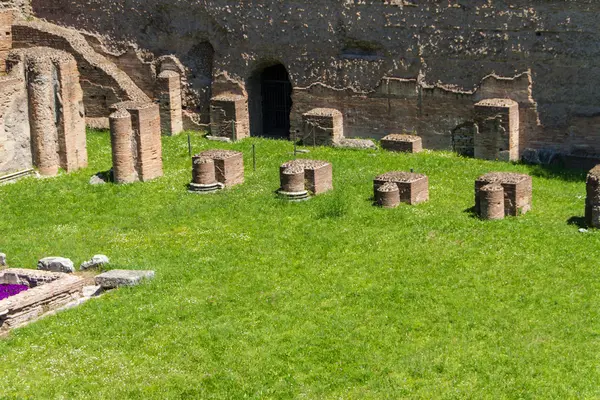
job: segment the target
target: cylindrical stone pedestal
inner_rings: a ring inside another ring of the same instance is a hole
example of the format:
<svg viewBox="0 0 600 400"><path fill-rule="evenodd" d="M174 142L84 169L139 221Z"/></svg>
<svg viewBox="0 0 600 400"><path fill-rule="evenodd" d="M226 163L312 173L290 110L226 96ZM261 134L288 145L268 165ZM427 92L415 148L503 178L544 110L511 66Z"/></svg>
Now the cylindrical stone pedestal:
<svg viewBox="0 0 600 400"><path fill-rule="evenodd" d="M201 185L211 185L216 183L215 163L213 159L198 155L193 157L193 172L192 170L193 183Z"/></svg>
<svg viewBox="0 0 600 400"><path fill-rule="evenodd" d="M287 166L285 165L280 167L280 180L281 186L278 192L279 195L290 201L300 201L309 199L310 197L309 193L306 189L305 174L305 168L301 165L295 165Z"/></svg>
<svg viewBox="0 0 600 400"><path fill-rule="evenodd" d="M112 149L113 171L114 181L117 183L131 183L137 181L138 176L135 167L135 162L133 152L133 133L131 115L125 110L118 110L109 116Z"/></svg>
<svg viewBox="0 0 600 400"><path fill-rule="evenodd" d="M502 186L498 184L489 184L480 188L479 191L480 218L487 220L496 220L505 218L504 201L504 190Z"/></svg>
<svg viewBox="0 0 600 400"><path fill-rule="evenodd" d="M33 60L28 67L27 74L29 109L29 115L34 163L39 170L40 174L50 176L57 174L60 162L58 152L58 131L56 123L56 101L54 91L54 85L58 78L55 68L50 60Z"/></svg>
<svg viewBox="0 0 600 400"><path fill-rule="evenodd" d="M397 207L400 203L400 194L399 189L397 184L393 182L386 182L386 183L378 187L375 193L375 198L376 204L384 208L393 208Z"/></svg>
<svg viewBox="0 0 600 400"><path fill-rule="evenodd" d="M281 191L289 193L296 193L305 191L305 177L304 168L298 167L289 167L285 168L281 168L280 171Z"/></svg>

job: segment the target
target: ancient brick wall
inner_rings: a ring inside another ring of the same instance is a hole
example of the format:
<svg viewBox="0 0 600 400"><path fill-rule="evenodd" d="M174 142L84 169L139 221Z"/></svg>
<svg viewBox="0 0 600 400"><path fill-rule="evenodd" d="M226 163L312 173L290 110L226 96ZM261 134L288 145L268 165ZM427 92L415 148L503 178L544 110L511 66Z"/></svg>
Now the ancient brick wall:
<svg viewBox="0 0 600 400"><path fill-rule="evenodd" d="M425 147L451 148L453 129L472 119L473 103L486 98L508 98L519 102L520 130L519 148L556 148L568 152L579 151L600 153L600 117L600 100L596 88L600 83L597 61L600 57L600 29L597 23L600 3L587 0L515 0L511 2L480 0L421 1L379 0L280 0L232 2L225 0L181 1L161 0L31 0L34 14L60 24L94 32L104 37L103 41L125 48L133 43L157 55L174 54L192 71L207 58L198 49L198 44L209 42L215 51L213 73L212 96L227 93L246 95L246 83L260 69L280 62L287 68L293 88L292 130L299 129L302 114L316 107L336 108L344 114L344 129L347 136L382 137L389 133L416 133L422 136Z"/></svg>

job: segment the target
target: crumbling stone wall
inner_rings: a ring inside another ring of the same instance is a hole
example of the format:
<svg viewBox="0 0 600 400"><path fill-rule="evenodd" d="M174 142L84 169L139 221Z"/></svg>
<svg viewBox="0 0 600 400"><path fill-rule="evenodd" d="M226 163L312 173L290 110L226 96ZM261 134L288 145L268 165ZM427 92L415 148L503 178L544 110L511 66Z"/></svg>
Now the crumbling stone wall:
<svg viewBox="0 0 600 400"><path fill-rule="evenodd" d="M15 48L26 48L36 46L46 46L64 51L72 54L77 63L85 96L84 100L87 115L90 120L99 119L96 123L101 126L107 126L107 120L103 121L110 113L109 108L112 104L123 101L130 101L147 102L151 99L137 86L127 74L103 56L95 52L82 35L74 31L40 21L18 21L13 26L13 42Z"/></svg>
<svg viewBox="0 0 600 400"><path fill-rule="evenodd" d="M341 0L254 1L233 3L225 0L184 1L156 0L31 0L35 15L63 25L94 32L115 46L125 48L132 43L157 55L174 54L185 64L190 78L206 58L198 48L199 43L209 43L214 48L212 97L226 93L247 96L247 83L258 69L281 62L287 68L293 88L292 130L301 129L301 115L316 107L336 108L343 113L345 136L382 137L391 132L415 133L423 137L423 146L431 148L452 148L452 131L473 119L473 105L480 100L493 98L514 100L519 104L519 148L553 148L568 152L575 150L599 154L600 103L596 89L600 82L596 60L600 57L600 29L597 23L600 3L587 0L516 0L509 3L484 0L421 1Z"/></svg>

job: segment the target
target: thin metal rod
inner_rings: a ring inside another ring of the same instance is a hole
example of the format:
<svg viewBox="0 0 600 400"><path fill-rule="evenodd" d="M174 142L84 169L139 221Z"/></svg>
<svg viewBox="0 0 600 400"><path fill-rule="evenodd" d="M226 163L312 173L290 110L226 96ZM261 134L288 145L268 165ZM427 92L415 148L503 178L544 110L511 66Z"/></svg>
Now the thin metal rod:
<svg viewBox="0 0 600 400"><path fill-rule="evenodd" d="M188 149L189 155L191 158L192 154L191 137L189 133L188 136Z"/></svg>

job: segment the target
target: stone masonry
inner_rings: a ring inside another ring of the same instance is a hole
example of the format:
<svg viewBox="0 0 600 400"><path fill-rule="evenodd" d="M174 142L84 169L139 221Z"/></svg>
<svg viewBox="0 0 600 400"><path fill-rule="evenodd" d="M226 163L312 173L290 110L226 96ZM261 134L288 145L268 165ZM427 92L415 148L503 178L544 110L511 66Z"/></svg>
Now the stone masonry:
<svg viewBox="0 0 600 400"><path fill-rule="evenodd" d="M532 204L532 180L531 176L524 174L504 172L492 172L479 177L475 183L475 211L481 215L481 211L480 189L487 185L501 185L504 192L504 215L509 216L518 216L526 213L531 210Z"/></svg>
<svg viewBox="0 0 600 400"><path fill-rule="evenodd" d="M225 94L249 96L252 77L266 67L279 62L287 71L292 89L290 118L291 132L302 131L302 115L315 108L334 108L344 115L345 137L381 138L391 132L413 132L423 138L424 147L432 149L463 148L453 142L457 128L473 121L473 105L485 99L509 99L519 104L518 152L528 148L600 154L600 121L597 88L600 84L597 66L600 31L597 21L600 3L587 0L533 0L515 3L496 1L425 1L269 0L260 2L141 0L19 0L18 7L34 20L20 24L35 43L32 30L48 33L51 29L37 27L41 20L93 34L78 34L78 48L93 44L100 55L100 48L110 49L111 57L140 84L153 81L158 70L153 62L166 55L180 61L186 111L199 113L197 121L208 121L210 112L208 107L194 107L205 99ZM117 100L95 80L86 93L86 103L90 115ZM58 36L45 34L36 45L57 42L55 46L64 46ZM261 118L260 104L250 110L250 119ZM259 99L262 90L253 91ZM140 65L134 72L129 65Z"/></svg>

